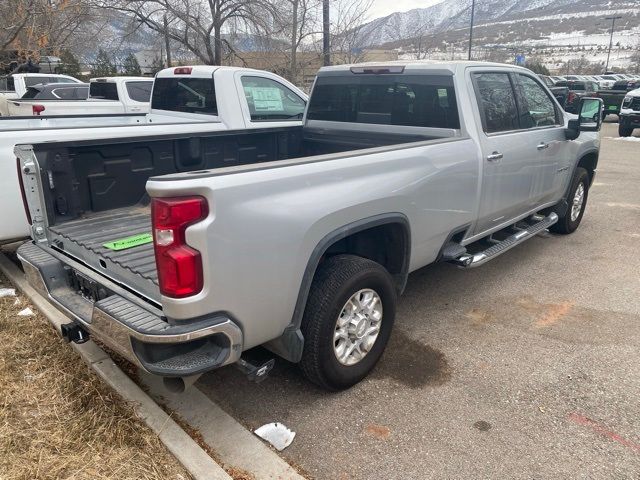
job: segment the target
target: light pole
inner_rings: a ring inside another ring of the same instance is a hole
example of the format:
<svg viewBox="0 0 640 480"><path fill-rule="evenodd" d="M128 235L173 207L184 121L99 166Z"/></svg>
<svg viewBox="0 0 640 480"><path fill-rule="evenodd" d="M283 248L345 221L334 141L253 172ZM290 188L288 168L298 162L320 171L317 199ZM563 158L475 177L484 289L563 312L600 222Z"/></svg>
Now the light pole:
<svg viewBox="0 0 640 480"><path fill-rule="evenodd" d="M624 18L621 16L616 16L614 17L606 17L605 20L611 20L612 24L611 23L610 41L608 51L607 60L605 68L605 74L607 73L609 64L613 41L613 37L615 25L616 20Z"/></svg>
<svg viewBox="0 0 640 480"><path fill-rule="evenodd" d="M331 65L330 44L330 15L329 0L323 0L323 65L327 66Z"/></svg>
<svg viewBox="0 0 640 480"><path fill-rule="evenodd" d="M472 60L472 54L473 34L474 18L475 4L475 0L472 0L471 12L470 25L469 46L468 53L468 60Z"/></svg>

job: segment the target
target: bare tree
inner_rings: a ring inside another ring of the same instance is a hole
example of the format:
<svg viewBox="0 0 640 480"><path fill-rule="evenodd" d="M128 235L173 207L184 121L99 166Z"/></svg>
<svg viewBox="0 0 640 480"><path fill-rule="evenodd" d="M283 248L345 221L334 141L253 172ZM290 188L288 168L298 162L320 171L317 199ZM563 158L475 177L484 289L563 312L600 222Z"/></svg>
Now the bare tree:
<svg viewBox="0 0 640 480"><path fill-rule="evenodd" d="M363 46L362 29L368 19L368 13L373 3L373 0L333 0L332 4L331 19L331 52L338 60L344 63L354 63L362 60L363 54Z"/></svg>
<svg viewBox="0 0 640 480"><path fill-rule="evenodd" d="M433 35L427 34L427 27L419 27L416 32L415 36L412 43L413 47L413 55L416 60L422 60L428 58L430 50L434 47L433 40Z"/></svg>
<svg viewBox="0 0 640 480"><path fill-rule="evenodd" d="M226 25L232 23L243 26L247 25L266 28L274 15L273 1L267 0L92 0L95 6L118 11L132 16L141 24L165 36L169 39L183 46L204 63L220 65L222 61L224 47L233 48L223 37L223 30Z"/></svg>
<svg viewBox="0 0 640 480"><path fill-rule="evenodd" d="M318 17L321 5L319 0L285 0L291 7L291 16L289 41L290 49L290 69L290 79L295 82L297 78L298 61L297 54L304 42L314 35L319 31L318 24Z"/></svg>
<svg viewBox="0 0 640 480"><path fill-rule="evenodd" d="M86 0L66 0L62 1L44 0L2 0L0 4L0 50L12 49L28 55L38 54L43 49L58 51L64 48L68 48L75 39L79 31L91 21L90 12Z"/></svg>

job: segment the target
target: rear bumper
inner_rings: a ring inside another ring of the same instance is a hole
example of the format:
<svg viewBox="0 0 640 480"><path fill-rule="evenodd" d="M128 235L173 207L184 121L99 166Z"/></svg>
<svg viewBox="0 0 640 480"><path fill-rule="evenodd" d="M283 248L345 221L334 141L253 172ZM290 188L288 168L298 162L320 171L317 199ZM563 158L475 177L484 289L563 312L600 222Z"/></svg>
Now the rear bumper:
<svg viewBox="0 0 640 480"><path fill-rule="evenodd" d="M239 359L242 351L243 336L240 328L228 316L220 315L178 324L169 324L161 312L150 305L146 306L131 294L105 279L100 279L84 266L55 252L29 242L21 246L17 253L25 271L29 283L55 306L103 343L138 366L153 374L172 377L196 375L235 362ZM80 288L74 278L81 278L90 283L94 294L100 299L88 298L86 285Z"/></svg>

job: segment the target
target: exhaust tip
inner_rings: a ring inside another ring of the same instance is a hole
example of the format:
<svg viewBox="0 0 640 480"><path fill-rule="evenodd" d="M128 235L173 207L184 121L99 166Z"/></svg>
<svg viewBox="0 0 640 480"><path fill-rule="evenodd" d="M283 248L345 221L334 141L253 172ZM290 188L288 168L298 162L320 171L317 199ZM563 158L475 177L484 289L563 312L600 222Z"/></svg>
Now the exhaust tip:
<svg viewBox="0 0 640 480"><path fill-rule="evenodd" d="M163 384L166 390L170 392L170 393L179 394L183 393L190 387L199 379L201 375L192 375L194 376L182 377L163 377Z"/></svg>

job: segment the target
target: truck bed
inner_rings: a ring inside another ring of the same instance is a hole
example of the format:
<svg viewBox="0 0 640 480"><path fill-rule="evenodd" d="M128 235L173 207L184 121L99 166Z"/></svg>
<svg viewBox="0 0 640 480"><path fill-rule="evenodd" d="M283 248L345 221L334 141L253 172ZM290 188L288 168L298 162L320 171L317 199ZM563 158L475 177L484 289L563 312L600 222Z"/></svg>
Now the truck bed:
<svg viewBox="0 0 640 480"><path fill-rule="evenodd" d="M47 240L50 247L73 258L140 296L159 306L160 296L153 244L148 243L117 251L104 247L105 243L152 232L149 199L144 188L149 178L179 173L219 169L324 155L433 139L427 135L388 133L372 136L366 131L359 132L303 131L301 126L248 131L213 132L185 135L166 135L149 138L114 139L77 142L47 142L31 146L38 164L39 183L43 192L47 217ZM39 215L33 210L32 219ZM27 162L33 159L27 153Z"/></svg>
<svg viewBox="0 0 640 480"><path fill-rule="evenodd" d="M100 259L99 264L104 274L114 280L124 280L131 285L136 285L139 293L153 300L159 299L158 280L153 245L150 243L123 250L116 251L104 247L105 243L127 237L151 232L150 207L137 205L132 207L125 207L109 211L87 214L75 220L50 227L50 233L59 242L63 242L64 250L69 254L80 259L86 258L88 253ZM57 243L54 239L53 246Z"/></svg>

